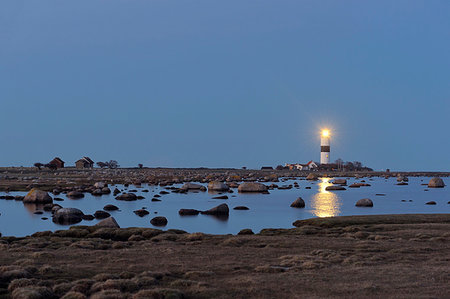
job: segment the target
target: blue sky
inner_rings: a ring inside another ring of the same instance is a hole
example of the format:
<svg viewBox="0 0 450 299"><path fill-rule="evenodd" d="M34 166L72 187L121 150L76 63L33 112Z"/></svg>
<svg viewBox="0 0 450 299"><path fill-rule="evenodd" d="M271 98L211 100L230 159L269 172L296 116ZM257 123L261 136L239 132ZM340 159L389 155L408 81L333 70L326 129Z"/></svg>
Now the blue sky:
<svg viewBox="0 0 450 299"><path fill-rule="evenodd" d="M47 162L58 155L69 164L87 154L95 161L115 159L123 166L135 165L181 167L252 167L319 160L319 129L327 126L332 132L331 159L358 160L375 169L449 171L450 159L450 1L211 1L131 1L119 0L37 1L6 0L0 2L0 165L30 165L36 162Z"/></svg>

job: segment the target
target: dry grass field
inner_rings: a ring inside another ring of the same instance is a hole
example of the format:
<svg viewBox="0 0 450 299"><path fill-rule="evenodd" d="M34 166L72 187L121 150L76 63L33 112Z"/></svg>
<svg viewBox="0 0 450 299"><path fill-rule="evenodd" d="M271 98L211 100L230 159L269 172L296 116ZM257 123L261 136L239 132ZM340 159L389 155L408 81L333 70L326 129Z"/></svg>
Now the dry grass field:
<svg viewBox="0 0 450 299"><path fill-rule="evenodd" d="M343 217L298 221L295 229L267 229L256 235L207 235L199 233L190 234L177 230L162 231L145 228L114 229L78 226L65 231L42 232L26 238L0 238L0 297L25 298L159 298L322 298L326 297L361 298L448 298L450 293L450 214L434 215L369 216Z"/></svg>

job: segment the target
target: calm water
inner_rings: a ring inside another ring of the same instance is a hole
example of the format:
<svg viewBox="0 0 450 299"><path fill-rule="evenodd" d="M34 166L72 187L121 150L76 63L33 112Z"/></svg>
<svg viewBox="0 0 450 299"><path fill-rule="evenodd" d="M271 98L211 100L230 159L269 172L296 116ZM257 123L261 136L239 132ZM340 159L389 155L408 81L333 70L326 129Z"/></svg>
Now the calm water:
<svg viewBox="0 0 450 299"><path fill-rule="evenodd" d="M169 223L164 229L176 228L192 232L201 232L215 234L235 234L245 227L257 232L264 228L291 228L294 221L300 219L345 215L399 214L418 213L450 213L450 195L449 178L444 178L446 188L428 189L420 184L429 182L429 178L410 178L408 186L396 186L396 179L373 178L365 180L371 187L349 188L345 191L325 191L331 179L322 179L316 182L311 182L304 180L293 180L277 183L278 185L298 183L300 187L287 190L271 190L269 195L259 194L240 194L235 191L227 200L211 199L217 195L206 192L183 194L173 193L161 196L161 202L151 202L153 195L159 193L163 188L143 185L136 194L143 196L147 199L130 202L117 201L112 194L96 197L86 193L84 199L67 199L63 193L59 197L64 198L64 202L55 202L62 206L79 208L86 214L92 214L97 210L102 210L106 204L114 204L121 210L111 212L121 227L153 227L150 223L150 219L157 215L167 217ZM46 212L42 215L33 214L37 207L12 200L0 200L0 232L5 236L24 236L39 231L64 229L69 227L55 224L51 221L51 212ZM227 203L230 208L229 218L225 220L205 215L179 217L178 210L182 208L206 210L222 203ZM371 208L358 208L354 206L356 201L366 197L371 198L375 205ZM305 200L307 208L301 209L290 208L290 204L299 196ZM150 214L142 218L135 215L133 211L144 207L149 210ZM245 211L233 210L232 208L240 205L248 206L250 210ZM78 225L94 225L98 220L83 221ZM436 201L438 205L424 205L431 200ZM8 195L24 195L24 192L13 192ZM349 179L348 184L361 180ZM118 184L118 189L127 189ZM375 196L378 192L386 196ZM148 194L141 191L148 188ZM136 189L133 185L128 189ZM41 220L46 216L49 220ZM312 189L305 189L308 185Z"/></svg>

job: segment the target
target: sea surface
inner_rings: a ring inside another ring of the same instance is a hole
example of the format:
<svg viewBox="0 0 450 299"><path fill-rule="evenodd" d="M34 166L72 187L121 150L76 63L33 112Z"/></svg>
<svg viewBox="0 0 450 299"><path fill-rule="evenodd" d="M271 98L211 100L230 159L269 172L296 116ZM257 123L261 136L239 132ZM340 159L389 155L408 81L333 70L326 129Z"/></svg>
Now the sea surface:
<svg viewBox="0 0 450 299"><path fill-rule="evenodd" d="M234 193L227 193L228 199L212 199L218 193L201 192L184 194L172 193L160 196L161 202L151 202L152 196L162 191L164 187L142 185L139 189L132 185L127 188L122 185L110 186L111 189L117 188L125 191L134 189L138 190L137 195L142 195L146 199L129 202L116 200L112 194L95 197L88 193L81 199L68 199L63 193L57 196L65 200L57 203L64 207L72 207L80 209L86 214L91 214L109 204L117 205L121 210L109 212L117 221L121 227L154 227L149 220L156 216L165 216L169 223L161 229L180 229L190 232L200 232L212 234L237 234L241 229L250 228L256 233L265 228L292 228L295 220L320 217L359 215L428 213L450 213L450 178L444 178L445 188L427 188L429 177L410 177L408 185L398 186L395 178L364 178L372 186L357 188L348 188L344 191L326 191L325 189L334 178L323 178L314 182L298 179L275 183L280 186L298 183L300 187L287 190L270 190L270 194L242 194L233 189ZM0 233L4 236L26 236L38 231L66 229L70 226L59 225L52 222L51 212L45 212L41 215L33 214L37 210L42 210L42 207L24 204L20 201L8 200L0 200ZM226 202L230 209L230 216L225 219L207 215L187 216L179 216L178 211L182 208L206 210ZM374 206L370 208L355 207L355 202L362 198L369 198L374 202ZM298 197L302 197L307 205L304 209L291 208L290 204ZM150 214L142 218L135 215L132 211L146 207ZM84 221L76 225L93 225L101 220ZM25 195L25 192L9 192L0 195ZM355 182L361 182L361 179L347 178L348 185ZM237 206L247 206L250 210L232 210ZM437 205L425 205L430 201L435 201ZM146 189L150 192L141 192ZM48 217L47 221L41 218Z"/></svg>

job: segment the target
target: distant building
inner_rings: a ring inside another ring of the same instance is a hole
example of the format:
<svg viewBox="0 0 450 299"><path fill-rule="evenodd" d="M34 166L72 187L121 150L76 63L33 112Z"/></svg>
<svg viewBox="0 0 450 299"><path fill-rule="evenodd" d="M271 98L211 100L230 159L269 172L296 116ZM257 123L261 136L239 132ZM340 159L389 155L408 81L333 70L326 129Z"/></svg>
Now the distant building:
<svg viewBox="0 0 450 299"><path fill-rule="evenodd" d="M303 164L298 163L292 164L285 163L285 167L289 168L289 170L301 170L305 171L317 169L318 167L316 163L312 161L307 162L309 163Z"/></svg>
<svg viewBox="0 0 450 299"><path fill-rule="evenodd" d="M320 164L324 165L325 164L329 164L330 162L330 134L329 130L326 130L326 129L322 131L321 140L321 153Z"/></svg>
<svg viewBox="0 0 450 299"><path fill-rule="evenodd" d="M269 166L265 166L261 167L261 170L273 170L273 167Z"/></svg>
<svg viewBox="0 0 450 299"><path fill-rule="evenodd" d="M75 164L76 168L80 169L87 168L93 168L94 166L94 162L88 157L84 157L75 162Z"/></svg>
<svg viewBox="0 0 450 299"><path fill-rule="evenodd" d="M64 166L65 162L61 159L58 157L55 158L47 164L51 164L56 166L56 168L64 168Z"/></svg>

